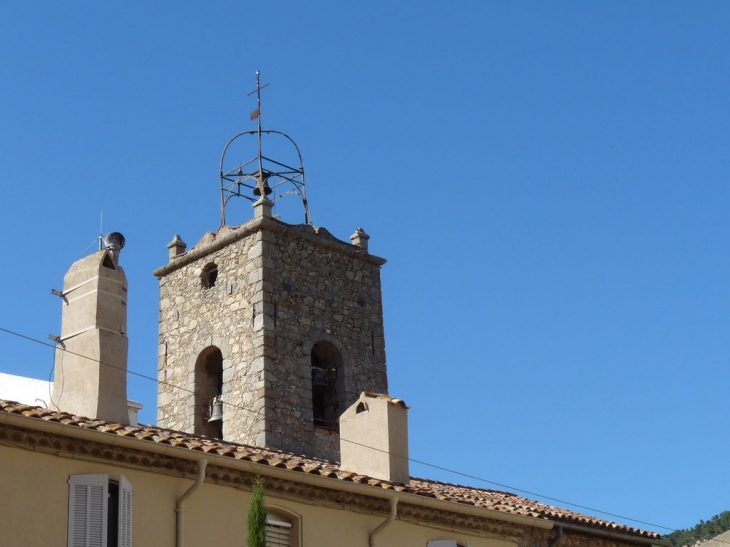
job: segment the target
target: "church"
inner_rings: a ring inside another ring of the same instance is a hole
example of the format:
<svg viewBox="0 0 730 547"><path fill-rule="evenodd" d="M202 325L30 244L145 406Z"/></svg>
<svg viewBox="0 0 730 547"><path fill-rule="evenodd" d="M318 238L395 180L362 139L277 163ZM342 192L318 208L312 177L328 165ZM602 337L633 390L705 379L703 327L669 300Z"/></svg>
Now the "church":
<svg viewBox="0 0 730 547"><path fill-rule="evenodd" d="M168 261L153 272L160 284L157 425L139 425L130 420L127 388L127 285L123 265L124 237L116 231L108 235L103 248L71 265L61 290L62 326L57 342L53 395L47 409L31 402L0 398L0 459L5 463L0 483L7 502L0 512L4 545L129 547L133 545L246 545L246 516L254 480L263 478L267 520L267 545L297 547L385 546L414 547L634 547L663 544L658 534L552 506L507 492L445 483L409 476L408 406L388 390L380 270L386 260L369 253L369 235L358 227L347 241L309 223L304 172L297 146L286 134L261 128L260 107L251 114L259 128L238 134L226 145L221 162L221 225L190 248L177 234L167 246ZM254 218L238 226L226 225L226 206L233 197L251 200ZM303 224L287 223L274 214L274 205L282 197L300 200L305 215ZM262 151L263 138L280 137L294 147L294 161L269 159ZM251 138L256 151L249 161L231 160L232 143Z"/></svg>

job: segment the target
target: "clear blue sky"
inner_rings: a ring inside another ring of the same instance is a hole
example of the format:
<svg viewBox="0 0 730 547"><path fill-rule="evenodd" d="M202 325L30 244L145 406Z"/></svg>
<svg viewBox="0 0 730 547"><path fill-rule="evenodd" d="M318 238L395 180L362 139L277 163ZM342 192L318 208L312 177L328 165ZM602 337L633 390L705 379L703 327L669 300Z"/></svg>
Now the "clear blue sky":
<svg viewBox="0 0 730 547"><path fill-rule="evenodd" d="M313 221L344 240L360 225L371 234L371 251L390 260L383 268L386 337L391 393L410 403L411 454L415 458L525 490L668 527L685 528L730 508L730 467L727 463L730 369L730 225L730 107L729 4L724 2L391 2L8 2L0 19L1 237L3 295L0 326L41 340L60 329L60 301L51 295L72 262L93 250L102 210L105 231L120 230L128 240L121 258L129 279L130 370L156 376L157 282L150 272L166 262L166 245L177 232L191 245L219 224L218 163L223 146L234 133L255 127L249 120L256 69L263 73L263 126L288 132L302 148ZM0 332L0 371L46 379L52 373L52 349ZM141 421L154 422L156 387L132 376L129 395L145 404ZM484 486L477 481L414 465L413 474ZM228 209L232 225L251 218L249 204L240 199Z"/></svg>

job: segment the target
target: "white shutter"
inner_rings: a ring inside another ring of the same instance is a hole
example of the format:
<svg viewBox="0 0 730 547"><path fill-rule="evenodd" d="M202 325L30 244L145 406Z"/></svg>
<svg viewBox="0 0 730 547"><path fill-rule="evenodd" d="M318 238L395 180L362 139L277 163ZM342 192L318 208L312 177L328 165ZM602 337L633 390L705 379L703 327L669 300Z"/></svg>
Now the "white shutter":
<svg viewBox="0 0 730 547"><path fill-rule="evenodd" d="M122 475L119 476L119 504L118 527L118 547L132 547L132 505L133 491L131 483Z"/></svg>
<svg viewBox="0 0 730 547"><path fill-rule="evenodd" d="M107 547L107 515L108 475L99 474L95 475L72 475L69 479L69 508L68 531L68 547Z"/></svg>
<svg viewBox="0 0 730 547"><path fill-rule="evenodd" d="M281 521L267 518L266 525L266 547L290 547L290 536L292 525L291 523Z"/></svg>

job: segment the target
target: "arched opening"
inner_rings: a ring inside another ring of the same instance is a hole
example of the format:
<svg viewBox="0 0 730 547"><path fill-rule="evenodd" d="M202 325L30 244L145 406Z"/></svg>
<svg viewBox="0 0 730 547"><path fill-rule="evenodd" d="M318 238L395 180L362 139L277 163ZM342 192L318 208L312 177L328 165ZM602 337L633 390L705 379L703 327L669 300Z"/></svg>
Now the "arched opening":
<svg viewBox="0 0 730 547"><path fill-rule="evenodd" d="M201 275L201 280L203 288L209 289L215 286L217 279L218 273L218 269L216 263L208 263L203 269Z"/></svg>
<svg viewBox="0 0 730 547"><path fill-rule="evenodd" d="M222 409L220 402L223 391L223 357L221 351L216 346L211 346L202 351L196 360L195 371L195 410L194 433L212 438L222 439L222 428L223 424Z"/></svg>
<svg viewBox="0 0 730 547"><path fill-rule="evenodd" d="M325 341L319 341L313 347L311 353L311 369L313 416L314 425L333 428L337 428L337 420L345 408L344 370L342 358L338 350L332 343Z"/></svg>

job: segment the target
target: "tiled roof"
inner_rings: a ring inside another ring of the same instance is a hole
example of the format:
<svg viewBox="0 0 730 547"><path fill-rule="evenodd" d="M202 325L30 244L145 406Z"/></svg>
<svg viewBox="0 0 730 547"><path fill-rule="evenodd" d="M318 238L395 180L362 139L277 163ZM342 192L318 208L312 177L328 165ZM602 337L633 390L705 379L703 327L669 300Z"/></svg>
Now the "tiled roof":
<svg viewBox="0 0 730 547"><path fill-rule="evenodd" d="M381 394L367 391L362 393L363 397L379 399L386 400L388 403L399 406L408 409L411 408L401 399L394 398L386 394Z"/></svg>
<svg viewBox="0 0 730 547"><path fill-rule="evenodd" d="M106 421L94 420L40 407L27 405L0 399L0 412L17 415L118 435L235 459L312 475L317 475L394 491L498 511L509 514L549 520L559 523L578 525L583 527L648 539L660 539L658 534L552 506L507 492L446 483L426 479L412 478L407 485L380 480L343 470L331 463L324 461L280 451L209 439L181 432L146 425L130 426Z"/></svg>

